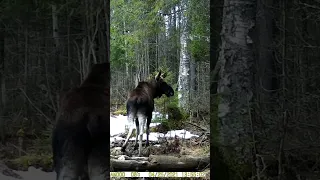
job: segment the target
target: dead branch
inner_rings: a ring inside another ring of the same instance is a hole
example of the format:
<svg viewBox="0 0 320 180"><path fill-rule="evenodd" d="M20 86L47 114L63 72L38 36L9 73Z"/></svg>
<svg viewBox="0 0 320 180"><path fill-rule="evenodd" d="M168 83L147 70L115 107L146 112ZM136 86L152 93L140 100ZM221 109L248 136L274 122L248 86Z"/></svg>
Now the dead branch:
<svg viewBox="0 0 320 180"><path fill-rule="evenodd" d="M205 132L209 132L210 135L210 131L206 128L196 124L189 122L185 122L185 124L189 124L193 126L198 128L199 129Z"/></svg>

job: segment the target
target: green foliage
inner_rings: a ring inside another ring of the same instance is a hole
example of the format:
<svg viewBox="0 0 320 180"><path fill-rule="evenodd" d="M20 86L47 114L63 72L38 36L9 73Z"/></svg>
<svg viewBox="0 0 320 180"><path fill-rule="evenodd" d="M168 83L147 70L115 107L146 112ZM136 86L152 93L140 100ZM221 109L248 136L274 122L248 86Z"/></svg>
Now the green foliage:
<svg viewBox="0 0 320 180"><path fill-rule="evenodd" d="M65 3L64 1L60 0L43 0L39 1L29 0L13 0L15 1L9 0L2 0L0 4L0 20L11 19L20 19L27 20L36 13L42 12L47 14L47 13L51 14L51 4L61 4Z"/></svg>
<svg viewBox="0 0 320 180"><path fill-rule="evenodd" d="M190 7L193 7L188 9L187 14L189 21L189 27L190 35L192 38L189 42L188 47L189 51L190 51L193 58L197 61L203 61L208 60L210 52L209 37L210 37L209 20L210 22L209 15L209 1L205 0L202 1L190 0Z"/></svg>
<svg viewBox="0 0 320 180"><path fill-rule="evenodd" d="M40 152L51 153L52 149L51 142L52 132L52 128L48 128L44 130L43 130L39 136L34 140L33 139L33 144L32 148L29 149L29 151L34 153L37 154L42 153Z"/></svg>
<svg viewBox="0 0 320 180"><path fill-rule="evenodd" d="M183 129L184 123L187 119L188 121L188 114L187 114L181 109L176 106L175 106L171 105L173 106L168 106L167 108L169 120L170 124L169 122L170 127L174 127L174 129Z"/></svg>
<svg viewBox="0 0 320 180"><path fill-rule="evenodd" d="M183 127L183 122L187 120L189 116L184 110L178 107L178 95L176 92L174 96L169 98L165 96L162 97L158 99L155 99L155 107L156 105L158 111L162 114L168 114L168 119L161 118L159 119L154 119L153 122L159 122L164 126L170 129L182 129Z"/></svg>
<svg viewBox="0 0 320 180"><path fill-rule="evenodd" d="M111 51L110 60L113 67L120 67L127 62L129 65L134 67L136 64L135 62L140 49L145 46L145 42L149 40L148 39L161 32L164 31L163 26L163 17L158 15L158 13L165 5L164 0L150 0L146 1L138 0L134 0L129 3L125 0L114 0L110 2L111 16L110 33L111 31L110 53Z"/></svg>
<svg viewBox="0 0 320 180"><path fill-rule="evenodd" d="M53 162L51 148L51 140L52 128L46 128L48 129L42 131L38 137L34 140L32 140L32 146L28 148L27 154L23 156L15 158L8 160L6 160L6 163L10 168L20 170L27 170L29 166L40 167L44 169L45 170L51 170ZM20 134L20 129L19 132Z"/></svg>
<svg viewBox="0 0 320 180"><path fill-rule="evenodd" d="M113 114L118 115L124 115L124 117L127 113L125 105L123 105L119 107Z"/></svg>
<svg viewBox="0 0 320 180"><path fill-rule="evenodd" d="M8 160L6 160L6 163L10 168L20 170L27 170L29 166L40 167L41 167L45 170L51 170L53 162L52 156L51 141L52 128L51 127L42 131L36 139L32 140L31 145L31 147L28 147L27 154L20 157L18 157ZM20 135L22 130L19 130Z"/></svg>

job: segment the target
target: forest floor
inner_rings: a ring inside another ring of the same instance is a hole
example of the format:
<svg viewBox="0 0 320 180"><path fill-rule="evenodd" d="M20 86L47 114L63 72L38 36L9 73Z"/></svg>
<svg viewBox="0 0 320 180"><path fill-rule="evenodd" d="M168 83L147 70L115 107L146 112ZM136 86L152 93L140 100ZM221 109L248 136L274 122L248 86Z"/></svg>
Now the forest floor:
<svg viewBox="0 0 320 180"><path fill-rule="evenodd" d="M8 139L6 144L0 144L0 179L3 180L5 179L10 180L22 179L31 180L34 176L41 177L47 180L55 179L55 174L52 170L52 158L50 138L36 139L24 139L23 145L19 146L19 142L18 138ZM150 130L151 130L150 137L150 146L146 149L148 150L145 156L151 155L172 155L176 156L183 155L191 155L196 157L205 155L209 155L210 149L210 142L208 136L206 135L198 129L190 126L185 129L179 130L164 131L161 127L161 123L152 123ZM111 128L110 145L111 155L115 155L124 154L119 150L126 137L125 129L126 121L126 116L116 115L118 116L111 115L111 122L110 126ZM132 142L135 138L134 132L132 137L128 144L126 155L133 156L137 155L137 150L133 149ZM205 170L208 174L210 170L208 166ZM147 139L145 133L143 139Z"/></svg>
<svg viewBox="0 0 320 180"><path fill-rule="evenodd" d="M149 147L145 147L146 139L146 133L143 134L143 140L142 157L149 157L149 155L158 156L169 156L180 157L184 156L199 157L203 157L210 156L210 144L208 131L204 130L205 128L197 123L188 122L182 129L169 128L158 122L158 123L150 123ZM137 157L138 153L138 147L134 148L135 134L135 130L129 140L125 153L121 151L121 147L124 142L128 132L125 128L126 122L127 124L126 116L120 115L112 115L111 118L111 122L110 126L112 130L110 138L110 152L112 156L122 158L123 155L130 157ZM210 169L211 168L207 167L203 169L197 171L205 172L207 179L210 173ZM157 119L156 116L161 116L159 113L155 112L152 119Z"/></svg>
<svg viewBox="0 0 320 180"><path fill-rule="evenodd" d="M210 151L210 143L208 137L203 134L203 133L189 127L189 128L178 130L172 130L164 132L160 130L162 130L162 124L158 123L151 123L150 127L150 131L149 140L150 145L148 148L148 152L144 155L147 156L150 154L155 155L192 155L196 156L207 155ZM121 132L117 134L111 135L110 139L111 145L110 144L111 151L111 155L118 155L123 153L119 152L120 148L124 141L127 135L127 132ZM134 148L135 132L134 130L133 134L128 143L127 149L125 154L131 156L136 156L138 153L138 149ZM145 148L146 138L146 133L143 136L143 148ZM119 122L116 127L119 128Z"/></svg>

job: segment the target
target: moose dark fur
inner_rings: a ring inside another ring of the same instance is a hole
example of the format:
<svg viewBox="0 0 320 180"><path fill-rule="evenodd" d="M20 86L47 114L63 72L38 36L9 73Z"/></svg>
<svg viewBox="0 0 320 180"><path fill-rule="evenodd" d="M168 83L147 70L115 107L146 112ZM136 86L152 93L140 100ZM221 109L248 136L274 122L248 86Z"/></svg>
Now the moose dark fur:
<svg viewBox="0 0 320 180"><path fill-rule="evenodd" d="M74 180L79 178L86 179L104 180L109 178L109 143L107 139L110 134L109 124L110 120L110 112L109 108L110 104L109 89L110 75L109 71L110 63L94 64L91 71L80 87L74 88L65 94L60 100L60 109L57 116L56 123L52 136L52 144L54 168L57 174L57 180L67 179Z"/></svg>
<svg viewBox="0 0 320 180"><path fill-rule="evenodd" d="M155 78L148 82L139 82L135 89L128 93L128 98L126 103L127 113L127 119L130 126L128 134L126 139L122 147L122 151L125 151L128 141L132 134L134 127L136 128L136 132L135 147L137 147L137 140L139 134L139 156L141 156L142 143L142 139L144 130L145 122L146 124L146 131L147 137L146 142L146 146L149 146L149 127L151 122L152 114L154 107L154 98L160 98L164 93L168 97L173 96L174 92L173 88L164 81L165 75L161 75L161 70Z"/></svg>

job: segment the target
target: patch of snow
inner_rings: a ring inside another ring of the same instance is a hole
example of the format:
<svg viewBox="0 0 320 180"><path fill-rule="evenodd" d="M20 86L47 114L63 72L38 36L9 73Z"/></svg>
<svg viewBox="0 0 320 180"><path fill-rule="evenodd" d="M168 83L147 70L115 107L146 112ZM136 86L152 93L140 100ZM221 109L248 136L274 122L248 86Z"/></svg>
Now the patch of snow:
<svg viewBox="0 0 320 180"><path fill-rule="evenodd" d="M117 116L111 116L110 119L110 134L111 136L125 132L125 126L127 123L127 116L119 115Z"/></svg>
<svg viewBox="0 0 320 180"><path fill-rule="evenodd" d="M115 137L110 137L110 142L114 142L116 140L124 140L126 139L118 136L114 136L115 135L123 133L125 133L125 126L128 125L126 116L120 115L118 116L114 116L111 121L110 124L111 132L112 130L111 136L113 136ZM184 139L189 139L192 137L198 137L198 135L191 134L189 131L183 130L173 130L166 133L166 134L155 132L151 132L149 135L149 141L158 141L159 137L163 138L164 137L173 137L177 136ZM157 117L161 117L163 116L161 113L157 112L153 112L153 118ZM160 124L161 123L152 123L151 122L150 127L154 127ZM134 139L136 138L132 136L129 140L132 141L136 140ZM143 139L146 140L146 133L143 134Z"/></svg>
<svg viewBox="0 0 320 180"><path fill-rule="evenodd" d="M162 123L150 123L150 127L154 127Z"/></svg>
<svg viewBox="0 0 320 180"><path fill-rule="evenodd" d="M118 141L123 140L124 140L126 139L118 136L114 136L116 137L110 137L110 142Z"/></svg>
<svg viewBox="0 0 320 180"><path fill-rule="evenodd" d="M158 112L153 112L152 115L152 119L161 118L167 117L165 118L168 119L167 116L169 115L166 114L165 116L162 114Z"/></svg>
<svg viewBox="0 0 320 180"><path fill-rule="evenodd" d="M113 149L117 150L121 150L121 147L116 147Z"/></svg>
<svg viewBox="0 0 320 180"><path fill-rule="evenodd" d="M162 137L161 136L162 133L151 132L149 135L149 141L158 141L158 137ZM143 134L143 139L146 140L146 133ZM135 137L131 137L133 138L128 139L132 141L133 140L135 140Z"/></svg>
<svg viewBox="0 0 320 180"><path fill-rule="evenodd" d="M54 172L45 172L40 169L36 169L35 167L30 167L29 166L28 171L16 171L14 170L12 171L18 174L24 179L21 180L32 180L39 179L52 180L56 180L56 173ZM2 175L4 174L0 173L0 179L3 180L20 180L18 179L13 177Z"/></svg>
<svg viewBox="0 0 320 180"><path fill-rule="evenodd" d="M200 137L197 135L192 134L188 131L183 129L184 130L175 130L169 131L166 135L166 137L173 137L177 136L181 138L188 139L190 139L192 137Z"/></svg>
<svg viewBox="0 0 320 180"><path fill-rule="evenodd" d="M110 136L113 136L118 134L123 133L125 132L125 128L128 124L129 125L127 121L127 116L119 115L115 116L111 115L113 116L110 116ZM152 119L158 118L162 118L164 116L161 113L157 112L153 112L153 116ZM161 123L152 123L151 122L150 127L153 127L158 125ZM167 120L168 115L165 115L165 116Z"/></svg>

